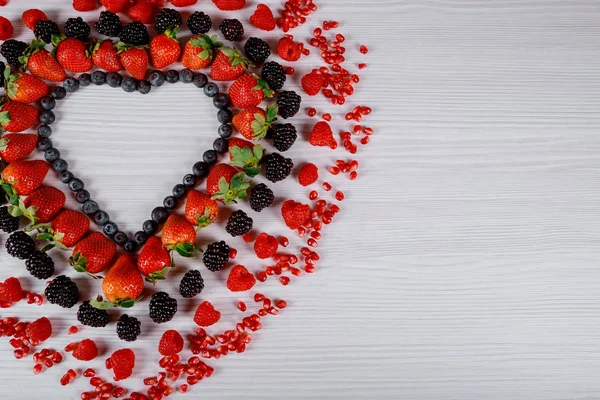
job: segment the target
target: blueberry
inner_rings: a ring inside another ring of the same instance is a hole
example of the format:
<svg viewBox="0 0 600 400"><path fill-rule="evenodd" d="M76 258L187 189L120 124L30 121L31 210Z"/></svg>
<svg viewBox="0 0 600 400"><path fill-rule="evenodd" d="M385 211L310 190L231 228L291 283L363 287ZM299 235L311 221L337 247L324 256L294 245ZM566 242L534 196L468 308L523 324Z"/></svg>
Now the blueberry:
<svg viewBox="0 0 600 400"><path fill-rule="evenodd" d="M137 244L136 242L132 240L129 240L124 243L124 249L125 251L130 253L134 252L137 248Z"/></svg>
<svg viewBox="0 0 600 400"><path fill-rule="evenodd" d="M218 138L214 140L213 145L213 149L218 153L224 153L228 151L228 142L226 139L222 138Z"/></svg>
<svg viewBox="0 0 600 400"><path fill-rule="evenodd" d="M179 73L179 80L184 83L191 83L194 79L194 73L190 70L186 68L184 69L182 69Z"/></svg>
<svg viewBox="0 0 600 400"><path fill-rule="evenodd" d="M119 73L115 72L111 72L107 74L106 78L106 82L110 87L114 88L121 87L122 77Z"/></svg>
<svg viewBox="0 0 600 400"><path fill-rule="evenodd" d="M195 163L192 169L193 172L196 177L201 178L205 177L209 174L210 166L206 163L202 161L200 161Z"/></svg>
<svg viewBox="0 0 600 400"><path fill-rule="evenodd" d="M163 206L169 211L174 210L176 207L177 203L175 197L171 196L167 196L163 201Z"/></svg>
<svg viewBox="0 0 600 400"><path fill-rule="evenodd" d="M108 236L111 237L118 231L118 227L114 222L110 221L104 225L103 228L103 233Z"/></svg>
<svg viewBox="0 0 600 400"><path fill-rule="evenodd" d="M152 220L158 224L164 223L167 219L169 215L168 211L163 207L157 207L155 208L154 208L151 214L151 216Z"/></svg>
<svg viewBox="0 0 600 400"><path fill-rule="evenodd" d="M133 239L137 245L142 245L146 242L148 238L148 234L147 234L143 231L138 231L134 234Z"/></svg>
<svg viewBox="0 0 600 400"><path fill-rule="evenodd" d="M95 71L91 74L91 80L94 85L100 86L106 83L106 73L102 71L99 70Z"/></svg>
<svg viewBox="0 0 600 400"><path fill-rule="evenodd" d="M56 117L53 111L48 110L44 110L41 114L39 119L42 124L50 125L55 122Z"/></svg>
<svg viewBox="0 0 600 400"><path fill-rule="evenodd" d="M142 230L147 234L149 235L153 235L157 229L158 228L158 224L154 221L152 220L148 220L144 222L142 226Z"/></svg>
<svg viewBox="0 0 600 400"><path fill-rule="evenodd" d="M122 82L121 86L124 91L129 93L134 92L137 90L137 84L138 86L137 80L131 77L124 77L122 81Z"/></svg>
<svg viewBox="0 0 600 400"><path fill-rule="evenodd" d="M77 192L75 196L76 201L81 204L86 203L90 198L90 193L86 190L82 190L78 192Z"/></svg>
<svg viewBox="0 0 600 400"><path fill-rule="evenodd" d="M97 225L102 226L109 222L110 219L108 213L104 212L106 211L98 210L94 215L94 221Z"/></svg>
<svg viewBox="0 0 600 400"><path fill-rule="evenodd" d="M187 190L185 186L182 184L179 184L175 185L172 191L173 196L177 199L178 199L184 196Z"/></svg>
<svg viewBox="0 0 600 400"><path fill-rule="evenodd" d="M59 175L59 179L62 183L67 184L73 179L73 174L69 171L65 171Z"/></svg>
<svg viewBox="0 0 600 400"><path fill-rule="evenodd" d="M88 73L84 73L79 76L79 82L80 86L85 87L89 86L91 83L92 79L90 74Z"/></svg>
<svg viewBox="0 0 600 400"><path fill-rule="evenodd" d="M230 99L228 95L224 93L217 93L213 98L213 104L216 108L221 109L227 108L228 107L230 103Z"/></svg>
<svg viewBox="0 0 600 400"><path fill-rule="evenodd" d="M45 151L52 147L53 143L52 143L51 139L45 137L41 137L38 139L37 146L38 150L43 151Z"/></svg>
<svg viewBox="0 0 600 400"><path fill-rule="evenodd" d="M98 203L92 200L87 200L87 201L83 203L82 208L83 213L89 216L93 215L97 212L99 211L99 207Z"/></svg>
<svg viewBox="0 0 600 400"><path fill-rule="evenodd" d="M231 110L224 108L225 109L221 109L217 112L217 116L218 122L223 123L227 123L232 121L233 114Z"/></svg>
<svg viewBox="0 0 600 400"><path fill-rule="evenodd" d="M46 150L44 154L44 158L49 162L52 162L60 158L60 151L55 148L50 148Z"/></svg>
<svg viewBox="0 0 600 400"><path fill-rule="evenodd" d="M76 92L79 88L79 82L76 78L69 77L65 79L63 83L63 87L66 91L67 92L71 92L69 93Z"/></svg>
<svg viewBox="0 0 600 400"><path fill-rule="evenodd" d="M60 159L55 160L53 163L52 167L55 172L60 173L61 173L67 170L68 168L68 164L66 160L58 158Z"/></svg>
<svg viewBox="0 0 600 400"><path fill-rule="evenodd" d="M202 73L198 73L198 74L194 76L193 82L195 86L199 88L203 88L208 82L208 79L206 75Z"/></svg>
<svg viewBox="0 0 600 400"><path fill-rule="evenodd" d="M40 99L40 103L41 107L45 110L50 110L54 109L55 105L56 105L56 101L53 97L49 96L45 96Z"/></svg>
<svg viewBox="0 0 600 400"><path fill-rule="evenodd" d="M84 184L82 180L78 178L74 178L68 182L68 186L71 191L76 192L83 190L84 186Z"/></svg>
<svg viewBox="0 0 600 400"><path fill-rule="evenodd" d="M175 70L168 70L165 77L167 82L170 83L177 83L179 80L179 73Z"/></svg>
<svg viewBox="0 0 600 400"><path fill-rule="evenodd" d="M51 136L52 134L52 130L50 126L46 125L42 124L44 125L40 125L37 130L39 136L45 138L47 138Z"/></svg>
<svg viewBox="0 0 600 400"><path fill-rule="evenodd" d="M207 163L207 164L211 164L215 163L218 157L217 152L213 150L208 150L204 152L203 157L203 161Z"/></svg>
<svg viewBox="0 0 600 400"><path fill-rule="evenodd" d="M218 129L218 133L220 137L226 139L230 138L233 132L231 125L227 123L223 123L225 124L220 125Z"/></svg>
<svg viewBox="0 0 600 400"><path fill-rule="evenodd" d="M150 82L146 80L141 80L143 81L140 81L138 86L138 90L140 93L141 94L147 94L151 91L152 87L151 83Z"/></svg>
<svg viewBox="0 0 600 400"><path fill-rule="evenodd" d="M152 86L158 87L162 86L165 82L165 77L163 73L161 71L155 70L150 74L149 78L149 82L150 82Z"/></svg>
<svg viewBox="0 0 600 400"><path fill-rule="evenodd" d="M183 179L182 181L183 185L187 187L188 188L192 188L194 187L196 183L196 179L195 175L191 174L186 174Z"/></svg>
<svg viewBox="0 0 600 400"><path fill-rule="evenodd" d="M218 92L219 94L219 89L217 85L211 81L204 86L204 91L205 95L209 97L214 97Z"/></svg>
<svg viewBox="0 0 600 400"><path fill-rule="evenodd" d="M61 100L65 98L66 96L66 91L64 87L56 86L58 87L54 87L51 92L51 96L56 100ZM73 79L71 78L66 78L69 79Z"/></svg>
<svg viewBox="0 0 600 400"><path fill-rule="evenodd" d="M126 234L125 233L121 231L117 231L115 234L114 233L113 240L116 244L121 245L125 243L128 239Z"/></svg>

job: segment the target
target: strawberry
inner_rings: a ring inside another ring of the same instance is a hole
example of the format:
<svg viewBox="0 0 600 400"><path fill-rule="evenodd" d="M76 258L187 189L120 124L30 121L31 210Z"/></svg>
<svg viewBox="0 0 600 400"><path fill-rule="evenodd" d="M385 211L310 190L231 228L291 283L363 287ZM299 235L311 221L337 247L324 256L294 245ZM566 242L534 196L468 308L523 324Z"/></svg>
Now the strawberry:
<svg viewBox="0 0 600 400"><path fill-rule="evenodd" d="M250 107L243 110L234 116L232 121L237 130L247 139L259 141L264 138L274 122L277 118L278 109L276 105L271 105L267 108L266 112L260 108L256 107Z"/></svg>
<svg viewBox="0 0 600 400"><path fill-rule="evenodd" d="M88 217L82 213L70 210L63 210L50 224L50 226L45 225L29 227L28 230L37 229L41 232L36 239L53 241L54 243L47 246L57 247L64 250L73 246L79 242L88 231L90 224Z"/></svg>
<svg viewBox="0 0 600 400"><path fill-rule="evenodd" d="M206 182L207 191L212 197L212 199L218 200L226 204L236 203L235 199L238 198L242 199L247 197L247 191L251 185L248 182L244 181L244 173L239 171L227 164L220 163L214 166L207 177Z"/></svg>
<svg viewBox="0 0 600 400"><path fill-rule="evenodd" d="M261 146L257 144L251 148L243 147L245 148L233 147L228 148L232 159L231 165L244 169L245 174L252 178L259 174L261 169L260 163L263 157L264 152Z"/></svg>
<svg viewBox="0 0 600 400"><path fill-rule="evenodd" d="M107 72L119 72L123 67L120 60L116 46L113 43L109 38L105 40L99 41L92 47L92 60L95 65Z"/></svg>
<svg viewBox="0 0 600 400"><path fill-rule="evenodd" d="M14 303L20 301L24 296L19 279L14 277L10 277L0 284L0 304L10 303Z"/></svg>
<svg viewBox="0 0 600 400"><path fill-rule="evenodd" d="M128 349L121 349L112 353L111 357L107 361L108 366L113 369L114 376L114 380L117 381L125 379L131 376L133 369L135 365L135 354L132 350Z"/></svg>
<svg viewBox="0 0 600 400"><path fill-rule="evenodd" d="M191 224L182 216L175 214L171 214L168 218L163 228L161 237L162 243L167 249L177 251L181 256L190 258L194 256L194 252L200 248L195 247L196 236L196 232L192 224Z"/></svg>
<svg viewBox="0 0 600 400"><path fill-rule="evenodd" d="M257 28L267 31L271 31L275 29L276 25L276 21L271 10L267 5L263 4L259 4L253 14L250 18L250 22Z"/></svg>
<svg viewBox="0 0 600 400"><path fill-rule="evenodd" d="M195 313L194 318L194 322L198 325L203 327L207 327L212 325L216 323L220 320L221 314L218 310L215 310L213 305L209 301L205 301L199 305Z"/></svg>
<svg viewBox="0 0 600 400"><path fill-rule="evenodd" d="M181 62L182 62L183 66L192 70L196 70L207 67L212 61L214 57L214 51L223 46L222 42L217 41L217 37L215 34L211 37L204 35L199 35L191 38L185 45Z"/></svg>
<svg viewBox="0 0 600 400"><path fill-rule="evenodd" d="M54 48L53 52L61 66L68 71L76 73L81 73L89 71L94 67L88 50L84 42L75 38L68 38L64 35L54 35L52 41Z"/></svg>
<svg viewBox="0 0 600 400"><path fill-rule="evenodd" d="M73 0L72 5L74 10L81 12L86 12L96 10L97 6L96 0Z"/></svg>
<svg viewBox="0 0 600 400"><path fill-rule="evenodd" d="M114 13L118 13L125 10L129 5L130 4L129 0L101 0L101 4L106 8L106 10Z"/></svg>
<svg viewBox="0 0 600 400"><path fill-rule="evenodd" d="M300 58L301 54L301 49L298 43L294 42L291 38L287 37L283 37L278 41L277 51L278 55L284 60L292 62L296 61Z"/></svg>
<svg viewBox="0 0 600 400"><path fill-rule="evenodd" d="M35 134L27 134L9 133L0 138L0 160L6 163L11 163L15 161L22 160L28 157L36 147L38 136ZM20 104L19 102L14 104Z"/></svg>
<svg viewBox="0 0 600 400"><path fill-rule="evenodd" d="M299 173L298 178L299 183L303 186L308 186L316 182L319 176L318 172L318 168L315 164L307 163L301 169Z"/></svg>
<svg viewBox="0 0 600 400"><path fill-rule="evenodd" d="M212 0L212 1L218 9L222 10L223 11L230 11L242 9L245 5L246 4L246 0Z"/></svg>
<svg viewBox="0 0 600 400"><path fill-rule="evenodd" d="M130 46L120 42L116 45L120 56L120 60L123 66L130 75L136 79L143 80L145 77L149 61L147 52L145 46Z"/></svg>
<svg viewBox="0 0 600 400"><path fill-rule="evenodd" d="M318 94L321 90L325 84L325 80L322 74L313 71L313 72L307 74L303 76L301 80L301 84L305 92L310 96L314 96Z"/></svg>
<svg viewBox="0 0 600 400"><path fill-rule="evenodd" d="M170 356L178 353L182 351L184 345L184 341L182 337L177 330L166 330L160 340L158 350L161 355L166 356Z"/></svg>
<svg viewBox="0 0 600 400"><path fill-rule="evenodd" d="M20 201L18 207L12 205L8 207L12 216L19 216L23 215L33 222L33 224L40 223L46 223L50 221L61 211L65 204L66 196L62 191L51 186L42 186L31 194L22 202Z"/></svg>
<svg viewBox="0 0 600 400"><path fill-rule="evenodd" d="M48 19L44 12L38 9L28 9L22 13L22 20L25 25L31 30L35 30L35 25L40 21L44 20L48 20Z"/></svg>
<svg viewBox="0 0 600 400"><path fill-rule="evenodd" d="M139 300L144 288L144 281L132 260L131 256L127 254L123 254L117 260L105 276L102 285L103 292L107 301L100 301L94 300L90 302L94 307L104 309L115 306L119 306L125 308L130 308Z"/></svg>
<svg viewBox="0 0 600 400"><path fill-rule="evenodd" d="M235 265L231 270L229 276L227 280L227 286L230 291L235 292L241 292L250 290L254 286L256 282L254 275L247 270L245 266L241 265Z"/></svg>
<svg viewBox="0 0 600 400"><path fill-rule="evenodd" d="M276 254L279 244L277 238L266 233L261 233L256 239L254 245L254 250L258 258L262 259L266 259L272 257Z"/></svg>
<svg viewBox="0 0 600 400"><path fill-rule="evenodd" d="M159 280L164 280L166 275L173 266L173 262L170 253L162 244L160 239L155 236L151 236L146 242L137 260L137 269L146 277L146 281L150 282L154 284Z"/></svg>
<svg viewBox="0 0 600 400"><path fill-rule="evenodd" d="M98 356L98 349L96 344L93 340L89 339L85 339L75 344L73 349L72 354L75 359L82 361L90 361L94 359Z"/></svg>
<svg viewBox="0 0 600 400"><path fill-rule="evenodd" d="M330 126L327 122L323 121L318 121L313 128L309 136L309 141L311 145L316 146L332 146L333 144L337 144Z"/></svg>
<svg viewBox="0 0 600 400"><path fill-rule="evenodd" d="M288 200L283 203L281 211L285 223L289 228L294 230L300 228L304 223L310 216L311 209L309 205L296 202L293 200Z"/></svg>
<svg viewBox="0 0 600 400"><path fill-rule="evenodd" d="M154 22L156 12L156 8L151 2L147 1L141 1L128 9L128 14L132 21L136 22L140 22L144 24L150 24Z"/></svg>
<svg viewBox="0 0 600 400"><path fill-rule="evenodd" d="M237 147L241 149L247 148L252 150L254 148L255 144L247 140L235 137L231 137L228 144L230 155L230 161L233 161L233 156L231 153L231 149L235 147Z"/></svg>
<svg viewBox="0 0 600 400"><path fill-rule="evenodd" d="M171 5L175 7L184 7L194 5L196 4L198 0L171 0Z"/></svg>
<svg viewBox="0 0 600 400"><path fill-rule="evenodd" d="M230 98L233 105L239 108L245 108L258 106L263 101L265 97L269 98L272 97L273 93L266 82L253 73L246 73L240 77L230 86L229 93Z"/></svg>
<svg viewBox="0 0 600 400"><path fill-rule="evenodd" d="M71 266L78 272L84 272L93 277L97 278L96 274L105 270L110 264L116 252L116 244L100 232L94 232L79 242L74 248L71 256L68 261Z"/></svg>
<svg viewBox="0 0 600 400"><path fill-rule="evenodd" d="M195 226L202 228L207 226L216 221L218 214L218 205L216 201L212 199L208 194L195 190L189 190L187 197L185 209L185 216L188 222Z"/></svg>
<svg viewBox="0 0 600 400"><path fill-rule="evenodd" d="M3 17L0 16L0 40L7 40L11 38L14 32L14 28L11 22L7 18Z"/></svg>
<svg viewBox="0 0 600 400"><path fill-rule="evenodd" d="M48 87L46 83L30 74L20 72L13 74L10 73L10 68L6 67L4 72L5 82L5 93L11 100L23 103L32 103L37 101L48 94Z"/></svg>
<svg viewBox="0 0 600 400"><path fill-rule="evenodd" d="M44 49L46 43L42 40L34 39L19 59L23 65L25 70L29 70L33 75L39 78L50 81L61 82L66 79L66 74L63 68L49 52Z"/></svg>
<svg viewBox="0 0 600 400"><path fill-rule="evenodd" d="M27 325L26 332L25 330L26 337L30 339L31 341L42 342L48 339L52 334L52 325L50 320L46 317L42 317Z"/></svg>
<svg viewBox="0 0 600 400"><path fill-rule="evenodd" d="M250 61L243 57L239 51L234 48L225 47L220 49L213 61L210 73L212 79L218 81L228 81L235 80L243 74L249 66L253 66Z"/></svg>
<svg viewBox="0 0 600 400"><path fill-rule="evenodd" d="M45 161L37 160L20 160L10 164L2 171L2 179L0 183L5 191L10 190L4 185L9 184L14 193L20 195L29 195L41 185L49 169L49 165Z"/></svg>
<svg viewBox="0 0 600 400"><path fill-rule="evenodd" d="M178 30L176 27L172 29L168 29L163 33L153 38L150 44L150 54L153 66L157 69L162 69L178 61L181 54L180 42L175 38Z"/></svg>
<svg viewBox="0 0 600 400"><path fill-rule="evenodd" d="M0 124L2 128L7 131L16 133L21 132L38 123L38 110L34 106L14 101L8 101L0 105Z"/></svg>

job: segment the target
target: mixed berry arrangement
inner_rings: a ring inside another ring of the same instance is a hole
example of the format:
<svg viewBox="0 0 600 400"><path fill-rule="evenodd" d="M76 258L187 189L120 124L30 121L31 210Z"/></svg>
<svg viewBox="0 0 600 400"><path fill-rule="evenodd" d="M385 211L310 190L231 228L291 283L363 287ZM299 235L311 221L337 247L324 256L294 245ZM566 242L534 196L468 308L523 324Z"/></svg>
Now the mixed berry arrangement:
<svg viewBox="0 0 600 400"><path fill-rule="evenodd" d="M361 124L373 111L366 105L346 105L360 80L357 72L367 65L346 63L344 40L338 21L322 21L303 43L287 32L308 21L318 7L312 0L288 0L276 14L266 3L252 7L243 0L211 0L215 7L229 15L216 25L207 11L209 7L194 0L73 0L74 18L52 22L41 9L29 9L22 14L22 23L33 32L29 44L12 38L14 31L11 21L0 16L0 53L6 61L0 63L0 82L5 90L0 102L0 129L1 189L0 228L6 252L24 263L23 271L0 283L0 307L6 309L23 300L37 306L71 308L79 323L62 332L54 332L52 320L44 316L28 323L10 315L0 320L0 336L7 336L17 359L32 357L34 375L60 364L67 356L80 361L80 369L68 369L59 381L64 387L80 377L89 378L90 389L80 394L81 399L161 399L176 391L185 393L215 370L207 361L245 351L268 316L276 316L289 304L252 290L271 278L285 286L303 275L315 273L320 256L316 251L325 226L333 222L346 195L323 178L355 180L358 176L359 161L343 157L330 166L312 162L299 165L287 154L296 144L323 147L333 152L356 154L359 147L367 145L374 129ZM147 95L165 85L175 83L194 86L216 112L216 139L196 163L133 234L126 233L92 196L93 190L74 172L53 141L57 110L67 98L76 97L77 92L104 85L135 95ZM128 345L144 335L145 328L139 319L125 312L132 307L145 308L152 323L165 325L178 313L178 298L199 300L190 319L190 332L166 329L157 345L160 358L155 376L145 377L135 392L117 383L135 374L136 354ZM203 274L224 273L227 289L234 293L250 293L251 304L239 299L234 305L242 316L229 330L208 332L221 318L221 312L208 300L199 298L206 286ZM54 335L93 335L93 329L112 325L122 348L107 356L103 372L86 367L85 363L102 355L93 337L71 342L62 350L40 347ZM335 114L325 113L308 129L294 125L294 117L304 108L308 116L317 117L317 109L305 105L312 96L322 96L343 111L337 127L331 127ZM260 230L260 212L276 206L284 229L292 230L292 238ZM160 288L181 256L192 260L199 266L180 275L177 294ZM271 264L258 268L235 263L237 252L228 242L237 236L252 247L258 264ZM277 183L292 178L308 190L306 199L287 199ZM219 240L199 246L202 229L218 223L220 215L224 230ZM321 59L311 71L299 77L292 64L316 51ZM282 31L274 48L264 38L244 36L247 23L262 31ZM76 275L101 280L101 295L86 293L78 287ZM43 294L23 291L20 278L27 275L47 282ZM56 253L65 252L70 273L55 274ZM58 188L43 183L51 170L66 187ZM98 11L95 23L89 23L76 13ZM285 86L291 76L303 89L297 92ZM71 195L81 207L75 211L64 206ZM366 45L353 50L358 58L369 52ZM177 37L186 28L192 36L184 42ZM145 296L147 287L154 285L156 292ZM237 206L244 201L249 207L248 213ZM269 184L254 182L262 174ZM43 160L32 158L36 150L42 153ZM182 357L185 350L193 354L186 360Z"/></svg>

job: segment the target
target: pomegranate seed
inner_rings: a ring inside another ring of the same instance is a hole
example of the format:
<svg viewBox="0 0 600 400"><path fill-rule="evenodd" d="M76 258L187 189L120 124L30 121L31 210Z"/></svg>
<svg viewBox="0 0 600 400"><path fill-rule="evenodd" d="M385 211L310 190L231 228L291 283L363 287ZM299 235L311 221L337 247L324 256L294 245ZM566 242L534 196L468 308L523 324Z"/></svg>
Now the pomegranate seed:
<svg viewBox="0 0 600 400"><path fill-rule="evenodd" d="M301 270L295 267L293 268L291 268L291 274L295 276L301 276Z"/></svg>
<svg viewBox="0 0 600 400"><path fill-rule="evenodd" d="M74 334L78 332L78 327L76 326L72 326L68 329L68 333L69 335Z"/></svg>
<svg viewBox="0 0 600 400"><path fill-rule="evenodd" d="M83 392L80 397L81 399L82 400L88 400L92 399L95 394L96 393L90 392ZM132 398L133 400L133 397Z"/></svg>
<svg viewBox="0 0 600 400"><path fill-rule="evenodd" d="M312 190L309 194L309 198L310 200L314 200L318 198L318 192L314 190Z"/></svg>
<svg viewBox="0 0 600 400"><path fill-rule="evenodd" d="M9 342L12 347L16 349L19 349L23 344L23 342L21 340L12 338Z"/></svg>
<svg viewBox="0 0 600 400"><path fill-rule="evenodd" d="M328 22L326 21L324 21L322 25L324 30L329 30L330 28L330 26Z"/></svg>
<svg viewBox="0 0 600 400"><path fill-rule="evenodd" d="M335 21L330 21L330 26L333 28L338 28L339 26L339 22Z"/></svg>
<svg viewBox="0 0 600 400"><path fill-rule="evenodd" d="M297 232L299 237L303 237L306 233L306 229L302 227L301 227L297 229Z"/></svg>
<svg viewBox="0 0 600 400"><path fill-rule="evenodd" d="M366 68L367 66L367 64L365 63L359 63L358 66L359 69L362 70Z"/></svg>
<svg viewBox="0 0 600 400"><path fill-rule="evenodd" d="M37 374L41 373L43 369L43 365L38 363L39 364L35 364L35 366L33 368L33 373L37 375Z"/></svg>
<svg viewBox="0 0 600 400"><path fill-rule="evenodd" d="M107 369L111 369L112 367L110 358L108 358L107 360L106 358L105 365L105 366Z"/></svg>
<svg viewBox="0 0 600 400"><path fill-rule="evenodd" d="M338 175L340 173L340 169L338 167L332 166L329 168L329 172L333 175Z"/></svg>
<svg viewBox="0 0 600 400"><path fill-rule="evenodd" d="M292 67L287 66L283 68L285 73L288 75L293 75L295 73L295 69Z"/></svg>
<svg viewBox="0 0 600 400"><path fill-rule="evenodd" d="M52 360L48 358L44 359L43 358L43 362L47 368L49 368L53 367L54 364Z"/></svg>
<svg viewBox="0 0 600 400"><path fill-rule="evenodd" d="M271 307L271 300L269 298L265 298L263 302L263 308L266 309Z"/></svg>
<svg viewBox="0 0 600 400"><path fill-rule="evenodd" d="M196 376L193 375L189 376L188 376L186 380L189 385L195 385L199 380L200 379Z"/></svg>
<svg viewBox="0 0 600 400"><path fill-rule="evenodd" d="M187 384L183 384L179 386L177 390L181 393L186 393L188 390L188 386Z"/></svg>
<svg viewBox="0 0 600 400"><path fill-rule="evenodd" d="M289 243L288 237L282 236L279 240L280 245L284 247L287 247Z"/></svg>
<svg viewBox="0 0 600 400"><path fill-rule="evenodd" d="M242 236L243 240L248 243L252 242L254 240L251 232L250 232L243 235Z"/></svg>
<svg viewBox="0 0 600 400"><path fill-rule="evenodd" d="M367 136L363 137L360 141L360 142L362 145L366 145L368 144L370 139L369 136Z"/></svg>
<svg viewBox="0 0 600 400"><path fill-rule="evenodd" d="M245 312L247 309L247 307L245 303L241 301L238 301L237 303L237 307L240 311Z"/></svg>
<svg viewBox="0 0 600 400"><path fill-rule="evenodd" d="M257 280L259 280L261 282L265 282L268 278L267 274L263 271L261 271L257 273Z"/></svg>
<svg viewBox="0 0 600 400"><path fill-rule="evenodd" d="M321 233L317 231L312 231L314 232L311 232L310 236L315 239L317 240L321 239Z"/></svg>
<svg viewBox="0 0 600 400"><path fill-rule="evenodd" d="M69 382L70 384L70 379L68 374L64 374L61 378L60 380L60 384L63 386L66 386Z"/></svg>
<svg viewBox="0 0 600 400"><path fill-rule="evenodd" d="M341 201L344 199L344 193L341 191L337 191L335 195L336 200Z"/></svg>
<svg viewBox="0 0 600 400"><path fill-rule="evenodd" d="M86 377L94 377L96 373L94 369L88 368L83 372L83 376Z"/></svg>
<svg viewBox="0 0 600 400"><path fill-rule="evenodd" d="M320 221L316 221L313 225L313 229L317 231L320 231L322 228L322 222Z"/></svg>
<svg viewBox="0 0 600 400"><path fill-rule="evenodd" d="M90 380L90 384L93 386L97 387L103 383L103 380L99 377L92 377Z"/></svg>
<svg viewBox="0 0 600 400"><path fill-rule="evenodd" d="M275 304L279 309L283 309L287 307L287 302L284 300L278 300Z"/></svg>
<svg viewBox="0 0 600 400"><path fill-rule="evenodd" d="M290 278L285 276L281 276L279 279L280 283L285 286L289 284L290 282Z"/></svg>
<svg viewBox="0 0 600 400"><path fill-rule="evenodd" d="M309 238L311 239L308 239L307 244L311 247L316 247L318 246L318 242L313 238Z"/></svg>
<svg viewBox="0 0 600 400"><path fill-rule="evenodd" d="M52 357L52 361L57 364L63 361L63 357L60 353L56 352L57 353L54 353Z"/></svg>
<svg viewBox="0 0 600 400"><path fill-rule="evenodd" d="M313 117L317 114L317 110L316 109L311 107L307 109L307 114L308 116Z"/></svg>
<svg viewBox="0 0 600 400"><path fill-rule="evenodd" d="M335 213L338 213L340 210L339 206L335 205L336 204L332 204L331 206L330 204L330 210Z"/></svg>
<svg viewBox="0 0 600 400"><path fill-rule="evenodd" d="M15 358L18 359L20 359L24 357L23 351L20 349L15 349L13 353Z"/></svg>
<svg viewBox="0 0 600 400"><path fill-rule="evenodd" d="M332 117L331 114L327 113L326 113L322 115L322 118L327 121L331 121Z"/></svg>
<svg viewBox="0 0 600 400"><path fill-rule="evenodd" d="M311 46L316 47L319 45L319 42L317 38L311 38L308 42Z"/></svg>
<svg viewBox="0 0 600 400"><path fill-rule="evenodd" d="M316 38L317 37L322 35L322 31L321 28L318 27L314 29L313 34Z"/></svg>
<svg viewBox="0 0 600 400"><path fill-rule="evenodd" d="M352 171L351 173L350 171L349 178L351 180L355 180L357 177L357 173L356 171Z"/></svg>
<svg viewBox="0 0 600 400"><path fill-rule="evenodd" d="M260 316L266 316L267 312L265 309L262 309L258 310L259 317ZM252 325L250 328L252 329Z"/></svg>
<svg viewBox="0 0 600 400"><path fill-rule="evenodd" d="M315 270L315 269L314 265L306 265L305 268L305 272L309 273L313 273Z"/></svg>
<svg viewBox="0 0 600 400"><path fill-rule="evenodd" d="M237 250L233 248L230 248L229 257L229 258L234 259L236 258L237 254Z"/></svg>
<svg viewBox="0 0 600 400"><path fill-rule="evenodd" d="M156 378L154 377L148 377L143 380L144 385L148 386L152 386L156 384L157 382Z"/></svg>
<svg viewBox="0 0 600 400"><path fill-rule="evenodd" d="M265 298L265 296L264 295L260 293L256 293L254 296L254 301L256 302L260 302L264 300Z"/></svg>
<svg viewBox="0 0 600 400"><path fill-rule="evenodd" d="M369 50L368 50L367 46L363 45L361 45L359 49L362 54L367 54Z"/></svg>
<svg viewBox="0 0 600 400"><path fill-rule="evenodd" d="M323 182L323 184L322 185L325 191L330 191L332 188L331 184L330 184L327 182Z"/></svg>
<svg viewBox="0 0 600 400"><path fill-rule="evenodd" d="M116 387L112 392L112 397L117 398L118 398L124 395L126 391L125 389L120 387Z"/></svg>

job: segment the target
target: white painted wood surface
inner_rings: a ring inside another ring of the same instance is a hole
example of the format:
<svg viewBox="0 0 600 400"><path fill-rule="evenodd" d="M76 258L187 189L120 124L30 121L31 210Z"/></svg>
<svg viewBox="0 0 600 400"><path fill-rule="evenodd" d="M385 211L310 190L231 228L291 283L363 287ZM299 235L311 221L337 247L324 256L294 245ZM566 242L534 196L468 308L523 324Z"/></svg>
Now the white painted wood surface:
<svg viewBox="0 0 600 400"><path fill-rule="evenodd" d="M352 185L345 179L328 179L347 194L339 220L328 228L319 250L323 260L319 271L284 288L273 282L261 291L290 300L290 309L266 322L247 353L215 361L216 375L194 388L191 398L312 399L600 399L600 275L598 245L600 236L599 119L600 95L600 4L596 1L461 1L328 1L296 35L303 36L324 18L340 20L352 61L369 63L352 104L369 104L375 111L367 123L377 130L371 144L359 152L360 178ZM73 95L58 108L55 141L100 203L132 233L214 139L215 126L212 107L193 87L162 87L147 98L105 88L90 88ZM31 359L16 361L6 340L0 347L2 399L75 399L86 386L82 379L66 390L58 382L68 363L33 377ZM66 338L65 329L75 322L74 312L20 305L0 315L19 315L29 321L41 311L52 318L60 335L47 343L56 349L77 338L94 337L108 351L119 347L112 326ZM139 388L139 378L156 371L154 349L163 329L144 320L145 336L133 345L139 356L136 378L125 381L126 387ZM73 14L68 1L11 1L0 13L14 20L24 10L36 5L62 21ZM213 275L203 295L226 313L222 328L239 316L223 283L225 276ZM321 167L343 154L313 149L304 143L293 150L295 161L322 156ZM0 251L1 276L27 276L26 270ZM343 108L334 108L319 99L303 103L334 114L336 126L343 129ZM255 218L271 232L283 232L274 212ZM278 184L278 193L300 198L307 193L291 182ZM190 330L190 317L181 312L168 327ZM200 242L226 237L223 230L211 227ZM231 241L240 251L240 262L252 260L241 239ZM297 64L302 72L315 65L316 54ZM200 7L214 16L220 15L211 2L203 0ZM355 51L359 43L367 43L372 51L366 57ZM40 291L44 284L27 279L30 289ZM91 363L106 377L101 358ZM306 129L310 121L300 116L295 122ZM177 278L163 285L173 292ZM145 304L131 313L145 315ZM196 264L182 261L183 269Z"/></svg>

